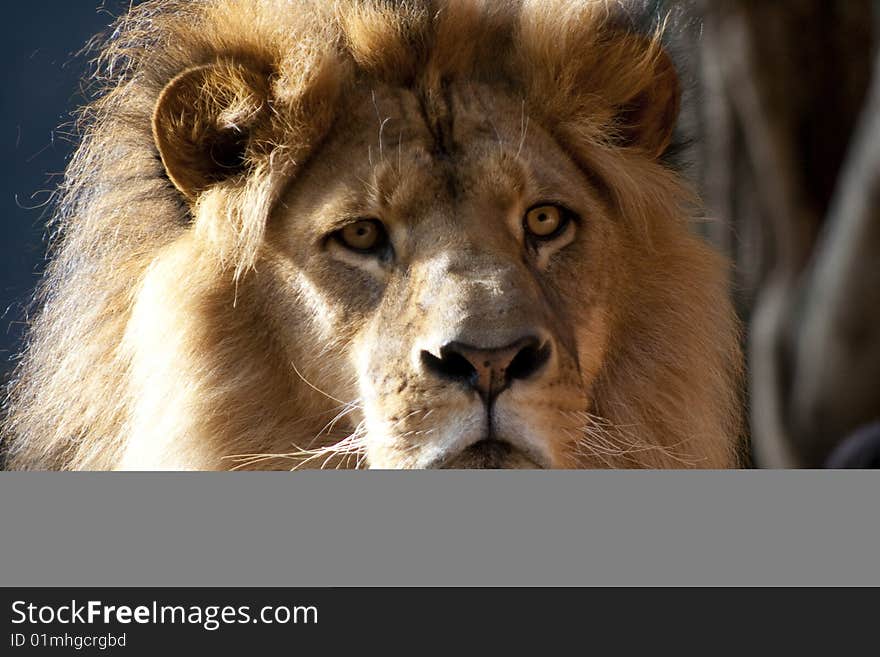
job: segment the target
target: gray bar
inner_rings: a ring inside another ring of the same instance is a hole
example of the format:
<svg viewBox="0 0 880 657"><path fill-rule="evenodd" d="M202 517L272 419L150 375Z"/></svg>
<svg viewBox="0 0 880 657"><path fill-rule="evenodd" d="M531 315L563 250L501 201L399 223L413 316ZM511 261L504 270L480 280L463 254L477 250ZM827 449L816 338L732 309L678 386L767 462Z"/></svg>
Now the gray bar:
<svg viewBox="0 0 880 657"><path fill-rule="evenodd" d="M879 585L880 577L880 477L871 472L765 471L695 472L327 472L284 473L0 473L0 586L201 586L702 585Z"/></svg>

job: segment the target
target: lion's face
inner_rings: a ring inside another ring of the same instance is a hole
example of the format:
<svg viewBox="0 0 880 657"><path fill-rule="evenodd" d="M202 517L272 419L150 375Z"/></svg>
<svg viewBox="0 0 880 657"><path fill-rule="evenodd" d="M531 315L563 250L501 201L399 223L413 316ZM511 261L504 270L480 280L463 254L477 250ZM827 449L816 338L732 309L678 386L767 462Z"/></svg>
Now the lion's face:
<svg viewBox="0 0 880 657"><path fill-rule="evenodd" d="M453 86L439 116L407 89L378 88L350 100L350 112L287 191L270 228L271 272L290 292L279 313L295 317L307 309L311 322L291 321L284 337L292 358L304 359L302 344L322 345L320 378L334 399L356 402L357 437L364 442L370 467L561 467L572 461L590 401L587 391L602 362L607 341L606 306L615 247L614 230L598 190L540 125L527 121L520 101L488 86Z"/></svg>

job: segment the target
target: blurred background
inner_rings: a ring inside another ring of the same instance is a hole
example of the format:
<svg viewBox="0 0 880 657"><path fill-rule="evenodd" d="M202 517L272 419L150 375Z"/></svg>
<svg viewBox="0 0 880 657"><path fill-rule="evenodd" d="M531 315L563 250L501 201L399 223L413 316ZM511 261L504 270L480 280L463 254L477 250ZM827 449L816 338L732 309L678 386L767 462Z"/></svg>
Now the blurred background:
<svg viewBox="0 0 880 657"><path fill-rule="evenodd" d="M745 326L744 345L748 361L747 422L753 467L880 467L880 64L877 45L880 34L880 0L651 0L652 9L674 15L670 44L687 88L680 128L682 146L675 157L705 199L706 216L693 227L733 260L732 295ZM74 137L70 113L85 98L79 84L90 58L76 53L130 4L123 1L45 0L38 6L14 3L4 9L6 35L1 45L6 78L0 105L5 174L0 181L0 203L4 219L0 255L0 376L9 375L25 324L27 303L41 271L52 191L72 149Z"/></svg>
<svg viewBox="0 0 880 657"><path fill-rule="evenodd" d="M875 0L702 0L691 2L656 2L674 12L681 26L674 43L691 89L680 130L691 145L685 149L685 163L704 200L708 219L696 227L734 262L732 293L746 328L745 342L748 370L748 420L754 464L760 467L880 466L880 312L880 67L876 59L880 4Z"/></svg>

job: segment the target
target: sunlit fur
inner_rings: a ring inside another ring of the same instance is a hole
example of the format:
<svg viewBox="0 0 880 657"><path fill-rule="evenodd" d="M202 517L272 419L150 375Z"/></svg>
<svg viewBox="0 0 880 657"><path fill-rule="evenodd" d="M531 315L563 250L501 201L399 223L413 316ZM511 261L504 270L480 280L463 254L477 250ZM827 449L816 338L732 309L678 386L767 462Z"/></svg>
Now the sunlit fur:
<svg viewBox="0 0 880 657"><path fill-rule="evenodd" d="M290 0L166 0L142 3L121 20L100 56L97 79L105 91L82 113L83 141L67 171L53 231L54 245L24 354L8 394L3 435L10 467L25 469L229 469L234 468L486 466L456 452L474 432L476 401L459 387L427 381L410 356L495 302L503 321L468 328L490 341L507 329L505 298L527 305L512 321L540 323L558 346L539 385L516 384L499 398L499 424L518 448L499 467L728 467L738 464L740 357L736 322L727 298L726 263L687 230L695 205L678 175L660 163L650 115L632 140L620 110L652 86L664 58L658 34L632 35L628 3L593 1L310 2ZM393 188L419 215L426 240L436 240L406 275L349 263L318 237L333 221L333 210ZM530 184L572 199L583 216L572 241L525 267L514 233ZM249 135L244 172L201 185L204 165L190 143L230 128ZM469 145L446 173L456 180L472 180L461 198L431 178L436 162L426 156L433 121L453 126ZM454 318L417 301L439 289ZM424 124L397 112L415 97L423 103ZM482 284L454 258L463 252L480 272ZM156 139L150 126L165 88L174 89L159 106ZM198 79L197 94L177 93Z"/></svg>

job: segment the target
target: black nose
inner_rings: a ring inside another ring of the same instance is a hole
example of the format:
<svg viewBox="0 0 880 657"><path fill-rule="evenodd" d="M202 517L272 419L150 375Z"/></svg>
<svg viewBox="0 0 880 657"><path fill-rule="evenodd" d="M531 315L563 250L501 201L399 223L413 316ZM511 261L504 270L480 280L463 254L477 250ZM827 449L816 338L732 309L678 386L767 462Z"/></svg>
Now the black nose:
<svg viewBox="0 0 880 657"><path fill-rule="evenodd" d="M526 380L535 375L548 360L551 352L549 341L542 344L537 337L528 336L502 348L485 349L456 342L448 343L441 348L439 358L428 351L422 351L421 357L424 365L428 370L444 378L461 382L478 391L485 400L491 400L510 385L515 380Z"/></svg>

